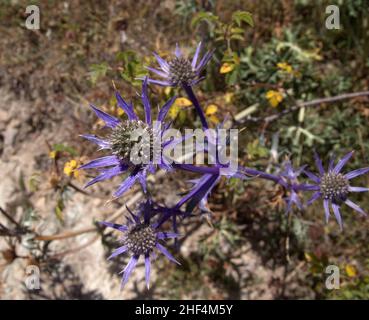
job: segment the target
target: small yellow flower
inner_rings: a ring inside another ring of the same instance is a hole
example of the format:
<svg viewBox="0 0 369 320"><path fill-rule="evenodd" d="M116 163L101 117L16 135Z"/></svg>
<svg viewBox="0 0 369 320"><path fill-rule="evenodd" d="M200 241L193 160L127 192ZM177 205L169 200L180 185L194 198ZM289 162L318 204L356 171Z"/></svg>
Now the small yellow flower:
<svg viewBox="0 0 369 320"><path fill-rule="evenodd" d="M357 275L357 271L355 266L348 264L347 264L345 268L346 272L349 277L355 277Z"/></svg>
<svg viewBox="0 0 369 320"><path fill-rule="evenodd" d="M171 119L175 119L181 110L183 108L188 107L192 105L192 102L188 99L184 97L179 97L181 98L177 98L171 107L168 113L168 114Z"/></svg>
<svg viewBox="0 0 369 320"><path fill-rule="evenodd" d="M81 175L80 176L80 171L78 170L74 170L73 172L74 178L79 179Z"/></svg>
<svg viewBox="0 0 369 320"><path fill-rule="evenodd" d="M217 124L220 122L219 118L214 114L215 115L211 115L209 118L212 123Z"/></svg>
<svg viewBox="0 0 369 320"><path fill-rule="evenodd" d="M175 99L174 105L175 105L181 108L183 107L187 107L192 105L192 103L189 99L182 97Z"/></svg>
<svg viewBox="0 0 369 320"><path fill-rule="evenodd" d="M289 74L293 74L294 72L293 68L292 67L292 66L285 62L281 62L277 64L277 66L280 70L285 72Z"/></svg>
<svg viewBox="0 0 369 320"><path fill-rule="evenodd" d="M215 114L218 110L218 106L214 104L211 104L207 106L205 110L205 114L208 116Z"/></svg>
<svg viewBox="0 0 369 320"><path fill-rule="evenodd" d="M50 151L49 154L49 158L51 159L55 159L57 155L57 151Z"/></svg>
<svg viewBox="0 0 369 320"><path fill-rule="evenodd" d="M281 103L283 99L283 95L278 91L274 90L269 90L265 95L268 100L270 105L275 108L276 107Z"/></svg>
<svg viewBox="0 0 369 320"><path fill-rule="evenodd" d="M223 74L228 73L234 70L235 66L235 64L227 63L223 63L220 69L220 73Z"/></svg>
<svg viewBox="0 0 369 320"><path fill-rule="evenodd" d="M76 179L77 178L79 177L79 173L76 169L78 165L77 161L73 159L65 163L63 171L65 175L69 176L69 177L73 175Z"/></svg>
<svg viewBox="0 0 369 320"><path fill-rule="evenodd" d="M208 116L210 121L215 124L219 123L219 120L216 114L218 110L218 106L214 104L211 104L206 107L205 112L206 116Z"/></svg>

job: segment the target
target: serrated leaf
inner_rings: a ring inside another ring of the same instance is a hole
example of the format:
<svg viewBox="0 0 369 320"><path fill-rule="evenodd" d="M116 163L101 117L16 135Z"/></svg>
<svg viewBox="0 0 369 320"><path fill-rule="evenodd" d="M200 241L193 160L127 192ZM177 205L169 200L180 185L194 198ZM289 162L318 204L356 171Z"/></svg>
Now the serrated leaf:
<svg viewBox="0 0 369 320"><path fill-rule="evenodd" d="M215 23L219 21L219 17L210 12L199 12L199 13L195 15L191 21L191 26L192 28L199 24L200 22L205 21L211 26L214 26Z"/></svg>
<svg viewBox="0 0 369 320"><path fill-rule="evenodd" d="M232 20L239 26L241 26L242 22L244 22L248 24L252 27L254 27L254 22L251 13L246 11L235 11L232 16Z"/></svg>

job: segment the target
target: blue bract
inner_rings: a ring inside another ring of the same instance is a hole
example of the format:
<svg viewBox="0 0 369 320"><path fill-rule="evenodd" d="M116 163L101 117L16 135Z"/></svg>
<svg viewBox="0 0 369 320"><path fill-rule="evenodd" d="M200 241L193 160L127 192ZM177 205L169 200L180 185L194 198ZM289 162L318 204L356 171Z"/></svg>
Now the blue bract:
<svg viewBox="0 0 369 320"><path fill-rule="evenodd" d="M341 204L344 203L366 217L366 213L356 204L350 200L348 198L350 192L362 192L369 191L369 188L350 186L350 180L354 178L369 172L369 167L358 169L344 174L340 172L344 166L349 160L354 151L347 153L334 167L334 158L331 156L327 171L324 170L320 157L315 152L315 161L319 172L318 176L304 169L305 174L313 181L314 185L313 189L315 192L312 197L308 202L309 205L319 198L323 198L323 203L326 221L328 221L330 214L329 206L331 205L336 219L341 229L343 227L340 209Z"/></svg>
<svg viewBox="0 0 369 320"><path fill-rule="evenodd" d="M83 137L96 144L100 147L100 150L105 149L110 151L110 155L99 158L81 166L79 169L89 169L96 168L100 170L100 174L88 183L86 187L90 186L101 181L112 178L123 173L129 172L128 177L120 184L119 188L115 191L114 196L118 197L122 195L135 184L138 179L145 193L146 191L146 177L148 173L153 173L157 164L164 169L169 169L168 162L160 151L159 159L154 158L153 151L154 141L160 141L161 147L161 151L171 146L172 141L161 141L164 135L169 126L162 123L168 111L176 97L171 98L160 110L158 114L157 121L153 125L151 115L151 108L147 92L147 79L144 79L142 87L142 101L145 113L145 121L141 121L133 110L133 106L125 101L117 91L116 96L119 107L122 108L128 117L128 119L123 121L106 113L91 105L97 116L104 121L107 127L111 129L111 134L107 137L103 139L93 135L83 135ZM132 139L135 134L147 139ZM136 152L131 152L135 149Z"/></svg>
<svg viewBox="0 0 369 320"><path fill-rule="evenodd" d="M122 225L109 222L99 222L103 225L117 230L123 233L123 236L121 240L123 245L118 248L112 253L108 259L111 259L121 254L127 253L131 256L129 261L125 268L122 271L123 275L121 285L122 289L127 282L140 257L143 256L145 263L145 276L147 288L149 288L150 280L151 260L155 255L155 251L161 252L163 254L171 261L178 264L179 263L162 244L163 240L171 238L177 238L179 234L171 232L164 232L160 231L161 222L151 223L151 220L159 211L165 215L167 213L167 209L162 207L158 208L149 200L138 208L141 208L137 214L135 214L128 208L127 209L130 213L131 217L127 217L127 225Z"/></svg>
<svg viewBox="0 0 369 320"><path fill-rule="evenodd" d="M206 52L200 61L199 57L201 49L201 42L200 42L191 61L183 55L177 43L173 59L166 61L157 54L153 53L160 67L160 69L149 67L146 68L164 80L158 80L150 78L148 79L149 83L157 84L163 86L171 86L173 87L187 85L192 86L203 80L201 74L214 53L210 51Z"/></svg>

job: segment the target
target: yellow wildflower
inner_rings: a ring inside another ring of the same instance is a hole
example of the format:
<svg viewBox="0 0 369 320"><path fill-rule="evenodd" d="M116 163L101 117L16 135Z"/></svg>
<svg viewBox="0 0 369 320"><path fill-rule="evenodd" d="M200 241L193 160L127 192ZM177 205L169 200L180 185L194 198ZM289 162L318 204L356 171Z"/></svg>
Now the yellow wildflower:
<svg viewBox="0 0 369 320"><path fill-rule="evenodd" d="M218 110L218 106L214 104L211 104L206 107L205 112L206 116L208 116L211 122L215 124L219 123L219 120L216 114Z"/></svg>
<svg viewBox="0 0 369 320"><path fill-rule="evenodd" d="M211 104L207 106L205 112L205 114L209 116L215 114L218 110L218 109L217 105L213 104Z"/></svg>
<svg viewBox="0 0 369 320"><path fill-rule="evenodd" d="M268 100L270 105L275 108L275 106L276 108L283 99L283 95L278 91L274 90L269 90L265 95Z"/></svg>
<svg viewBox="0 0 369 320"><path fill-rule="evenodd" d="M184 97L179 97L181 98L177 98L171 107L168 113L169 117L173 119L175 119L181 110L183 108L188 107L192 105L192 102L188 99Z"/></svg>
<svg viewBox="0 0 369 320"><path fill-rule="evenodd" d="M357 275L357 271L355 267L355 266L348 264L347 264L345 268L346 272L349 277L355 277Z"/></svg>
<svg viewBox="0 0 369 320"><path fill-rule="evenodd" d="M294 72L293 68L292 67L292 66L285 62L281 62L277 64L277 66L280 70L285 72L289 74L293 74Z"/></svg>
<svg viewBox="0 0 369 320"><path fill-rule="evenodd" d="M192 103L189 99L182 97L175 99L174 105L176 105L180 107L180 108L185 107L187 107L192 105Z"/></svg>
<svg viewBox="0 0 369 320"><path fill-rule="evenodd" d="M69 177L73 175L76 179L77 178L79 177L79 173L76 169L78 165L77 161L73 159L65 163L63 171L65 175L69 176Z"/></svg>
<svg viewBox="0 0 369 320"><path fill-rule="evenodd" d="M235 66L235 64L229 63L223 63L220 69L220 73L223 74L228 73L234 70Z"/></svg>

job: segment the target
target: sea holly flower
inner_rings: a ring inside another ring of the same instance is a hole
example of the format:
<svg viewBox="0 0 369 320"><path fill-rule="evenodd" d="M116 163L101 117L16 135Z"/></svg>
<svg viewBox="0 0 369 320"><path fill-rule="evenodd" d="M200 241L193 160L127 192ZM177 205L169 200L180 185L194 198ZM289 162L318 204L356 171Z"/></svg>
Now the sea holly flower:
<svg viewBox="0 0 369 320"><path fill-rule="evenodd" d="M163 86L169 86L173 87L186 85L189 86L193 86L202 80L201 74L212 56L213 52L209 51L200 59L201 41L198 45L192 60L191 60L184 56L177 43L174 56L171 60L167 61L160 57L157 53L153 53L160 67L160 70L152 67L147 67L147 69L163 79L159 80L148 78L149 83L157 84Z"/></svg>
<svg viewBox="0 0 369 320"><path fill-rule="evenodd" d="M283 163L281 172L278 175L279 178L278 183L284 187L289 192L288 196L283 199L286 201L287 206L286 210L286 214L289 214L292 208L292 205L295 204L299 210L303 210L303 205L299 195L299 191L307 191L311 190L315 188L315 186L301 183L298 181L298 177L299 177L306 167L306 165L300 167L295 169L292 165L290 160L288 160Z"/></svg>
<svg viewBox="0 0 369 320"><path fill-rule="evenodd" d="M156 252L159 252L166 256L169 260L175 263L180 264L169 252L164 246L162 242L166 239L175 238L179 237L177 233L160 231L160 226L162 225L162 221L152 223L151 220L156 213L157 209L154 208L154 204L150 201L146 201L143 206L139 206L139 210L138 214L134 214L128 207L127 209L132 217L127 217L127 224L123 225L107 222L99 222L103 225L107 227L113 228L123 233L123 237L121 239L122 245L111 254L108 259L111 259L121 254L130 254L130 260L126 266L122 271L123 275L121 285L121 289L126 284L131 274L138 262L140 257L143 257L145 264L145 275L146 285L148 289L150 284L151 262L156 256ZM165 217L167 209L162 207L159 210Z"/></svg>
<svg viewBox="0 0 369 320"><path fill-rule="evenodd" d="M367 216L363 209L347 198L351 192L362 192L369 191L369 188L351 186L351 179L367 173L369 172L369 167L354 170L345 174L341 172L342 169L352 156L353 151L346 154L334 167L334 157L330 159L327 171L324 170L321 159L319 157L315 152L315 162L319 173L316 175L304 169L304 173L312 180L315 187L313 189L315 192L307 204L309 205L318 199L322 197L326 221L328 222L330 214L330 205L332 208L336 219L341 229L342 229L342 220L340 212L340 207L342 203L344 203L362 215Z"/></svg>
<svg viewBox="0 0 369 320"><path fill-rule="evenodd" d="M198 205L202 211L207 212L207 199L213 189L218 183L222 176L229 178L234 177L232 178L246 179L246 175L241 171L245 168L238 167L238 159L232 150L238 145L231 145L232 134L228 135L226 133L222 123L218 125L216 129L208 129L203 132L206 138L206 144L203 146L205 150L196 150L206 152L209 162L214 165L208 167L202 166L197 166L189 164L174 164L174 167L187 171L203 174L200 178L189 181L193 183L193 187L188 194L179 201L177 205L178 208L187 203L186 208L186 212L192 212L194 208ZM231 152L230 151L231 157L228 159L225 158L227 146L230 146Z"/></svg>
<svg viewBox="0 0 369 320"><path fill-rule="evenodd" d="M201 42L200 42L197 47L196 51L191 61L183 55L177 43L174 54L174 58L168 61L164 60L158 54L154 53L161 70L150 67L146 68L160 77L164 80L158 80L150 78L148 79L149 83L160 85L160 86L181 87L185 90L188 96L195 108L200 118L203 128L206 129L209 127L204 113L192 89L192 87L205 78L200 76L202 72L211 58L214 51L208 51L200 60Z"/></svg>
<svg viewBox="0 0 369 320"><path fill-rule="evenodd" d="M97 116L104 121L107 127L111 129L111 133L105 138L101 138L94 135L83 135L81 136L98 145L100 150L109 150L111 154L106 156L93 160L86 164L82 165L79 169L99 169L100 174L91 181L87 183L86 187L90 186L98 182L109 179L124 173L129 173L128 177L123 181L115 192L113 197L118 197L122 195L135 184L138 180L146 193L146 177L148 173L153 173L157 165L164 169L170 169L169 163L165 156L165 149L172 147L172 141L165 141L165 134L169 127L163 121L169 109L177 97L171 98L160 110L157 117L157 121L153 123L151 116L151 108L147 92L147 79L145 79L142 86L142 101L145 113L145 121L140 120L134 110L132 104L128 104L117 91L116 94L118 105L127 114L128 119L122 121L102 111L95 106L91 105ZM158 143L160 151L158 155L157 149Z"/></svg>

